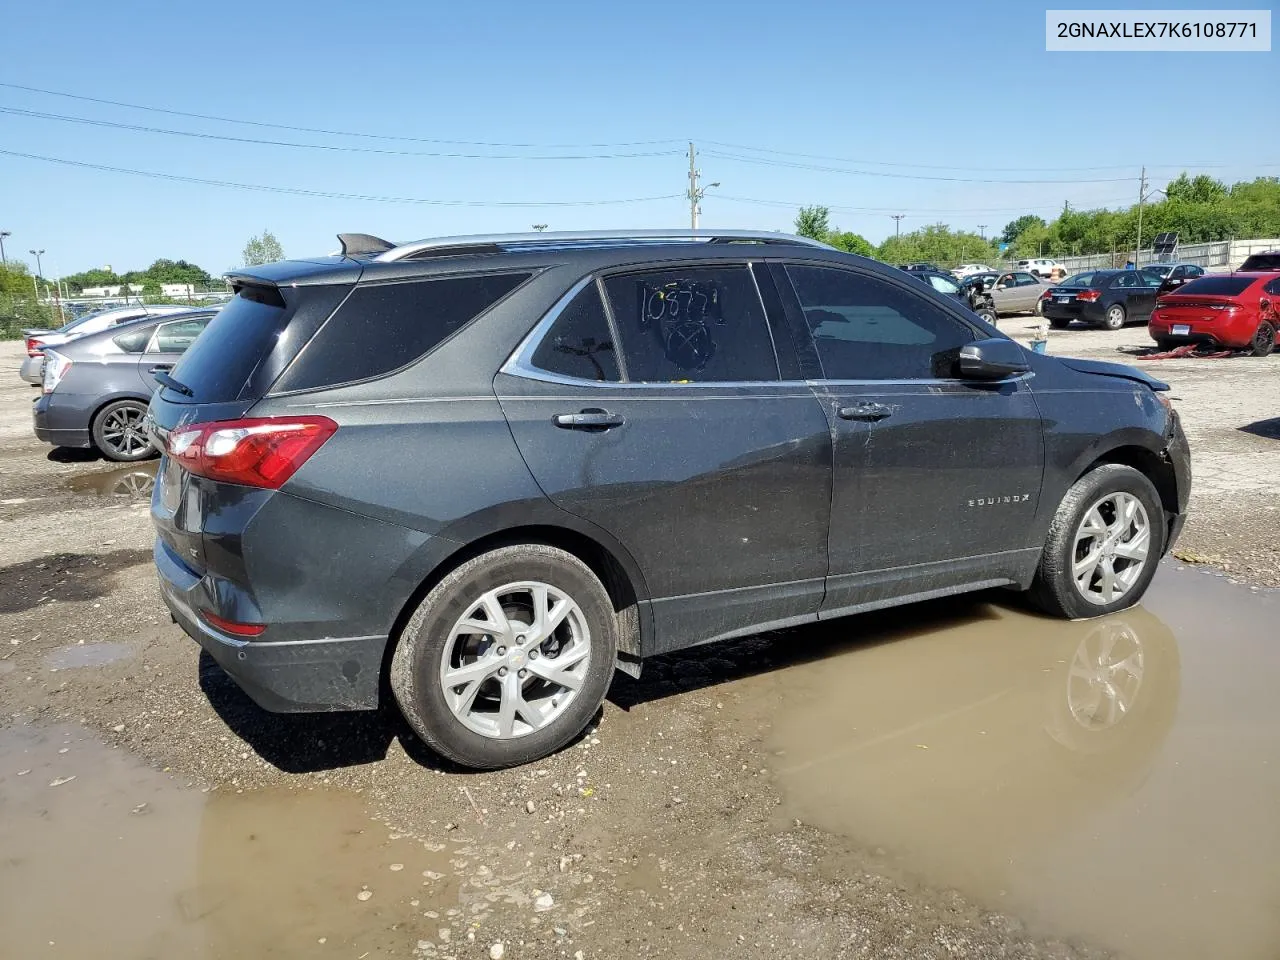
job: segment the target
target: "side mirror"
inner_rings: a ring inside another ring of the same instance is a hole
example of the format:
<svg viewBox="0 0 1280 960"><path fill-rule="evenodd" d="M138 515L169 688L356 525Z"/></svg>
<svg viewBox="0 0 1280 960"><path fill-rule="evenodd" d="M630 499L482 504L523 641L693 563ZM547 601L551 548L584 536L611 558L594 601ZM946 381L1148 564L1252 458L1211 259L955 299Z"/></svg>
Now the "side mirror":
<svg viewBox="0 0 1280 960"><path fill-rule="evenodd" d="M1000 338L992 338L963 345L960 351L959 370L962 379L989 381L1002 380L1028 371L1030 367L1023 348L1011 340Z"/></svg>

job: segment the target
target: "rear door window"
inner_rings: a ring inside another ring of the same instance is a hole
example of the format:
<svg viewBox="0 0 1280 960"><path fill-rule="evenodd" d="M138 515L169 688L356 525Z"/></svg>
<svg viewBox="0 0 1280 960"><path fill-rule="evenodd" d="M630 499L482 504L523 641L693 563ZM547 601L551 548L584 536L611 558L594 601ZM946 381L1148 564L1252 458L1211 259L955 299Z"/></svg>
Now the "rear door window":
<svg viewBox="0 0 1280 960"><path fill-rule="evenodd" d="M780 376L770 330L756 286L746 264L726 266L684 267L610 277L604 282L621 345L628 380L638 382L691 382L778 381Z"/></svg>
<svg viewBox="0 0 1280 960"><path fill-rule="evenodd" d="M125 353L140 354L145 350L156 329L156 325L152 324L132 329L121 333L113 338L113 343Z"/></svg>
<svg viewBox="0 0 1280 960"><path fill-rule="evenodd" d="M592 281L563 309L537 347L531 359L532 365L544 371L577 379L617 382L620 376L613 337L597 285Z"/></svg>
<svg viewBox="0 0 1280 960"><path fill-rule="evenodd" d="M421 358L528 279L531 273L506 273L358 285L304 348L274 388L278 392L327 387L384 376Z"/></svg>
<svg viewBox="0 0 1280 960"><path fill-rule="evenodd" d="M210 318L202 317L181 320L160 324L153 340L147 349L147 353L181 354L186 352L209 323Z"/></svg>

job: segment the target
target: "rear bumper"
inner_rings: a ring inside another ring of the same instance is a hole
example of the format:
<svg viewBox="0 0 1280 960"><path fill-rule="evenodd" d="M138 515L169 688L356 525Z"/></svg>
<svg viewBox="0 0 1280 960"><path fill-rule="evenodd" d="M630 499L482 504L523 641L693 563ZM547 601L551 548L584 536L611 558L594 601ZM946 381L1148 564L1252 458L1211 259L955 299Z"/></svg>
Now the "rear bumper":
<svg viewBox="0 0 1280 960"><path fill-rule="evenodd" d="M187 568L162 540L157 538L153 552L163 598L177 624L211 656L257 705L271 712L320 712L377 708L379 700L381 665L387 636L337 637L272 642L234 638L213 629L198 617L197 609L212 607L213 586Z"/></svg>
<svg viewBox="0 0 1280 960"><path fill-rule="evenodd" d="M56 446L86 448L91 446L91 439L87 425L68 425L67 411L61 410L54 398L56 394L46 394L39 397L33 404L33 430L39 440Z"/></svg>
<svg viewBox="0 0 1280 960"><path fill-rule="evenodd" d="M1097 325L1103 322L1105 312L1098 302L1081 303L1077 301L1067 304L1057 304L1052 297L1043 301L1043 316L1052 319L1077 321L1092 325Z"/></svg>
<svg viewBox="0 0 1280 960"><path fill-rule="evenodd" d="M45 358L41 355L26 357L20 368L19 375L24 381L39 386L43 380L43 373Z"/></svg>
<svg viewBox="0 0 1280 960"><path fill-rule="evenodd" d="M1174 335L1172 331L1177 321L1153 321L1148 323L1148 331L1153 340L1166 341L1176 344L1206 343L1221 347L1239 349L1249 347L1256 329L1256 323L1188 323L1189 331L1185 334Z"/></svg>

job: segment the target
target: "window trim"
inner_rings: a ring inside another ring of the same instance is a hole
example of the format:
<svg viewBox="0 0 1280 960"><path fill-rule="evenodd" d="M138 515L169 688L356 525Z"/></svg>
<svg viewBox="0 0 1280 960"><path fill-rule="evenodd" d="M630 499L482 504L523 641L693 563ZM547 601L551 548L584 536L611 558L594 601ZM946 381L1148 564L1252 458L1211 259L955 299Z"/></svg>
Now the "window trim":
<svg viewBox="0 0 1280 960"><path fill-rule="evenodd" d="M785 385L809 384L813 381L782 379L782 364L769 314L752 267L755 262L766 262L762 257L742 260L696 260L632 264L604 269L585 275L572 285L543 316L500 367L498 372L528 380L578 387L589 386L598 389L699 389L733 387L761 387ZM611 303L604 288L605 281L611 277L654 272L680 268L701 269L717 268L743 268L750 278L764 318L779 375L779 379L761 380L720 380L687 382L638 382L629 380ZM545 370L533 364L532 357L561 314L583 290L594 282L601 297L619 360L620 381L602 381L574 377Z"/></svg>

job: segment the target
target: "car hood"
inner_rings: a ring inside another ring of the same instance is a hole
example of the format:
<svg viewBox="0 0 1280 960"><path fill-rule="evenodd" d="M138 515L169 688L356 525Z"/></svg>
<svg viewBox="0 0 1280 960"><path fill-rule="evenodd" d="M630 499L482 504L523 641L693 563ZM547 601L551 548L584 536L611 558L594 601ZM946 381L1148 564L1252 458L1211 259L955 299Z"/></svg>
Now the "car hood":
<svg viewBox="0 0 1280 960"><path fill-rule="evenodd" d="M1062 363L1072 369L1084 373L1126 379L1143 384L1155 391L1166 391L1170 389L1169 384L1159 380L1138 369L1128 365L1113 362L1075 358L1059 358Z"/></svg>

